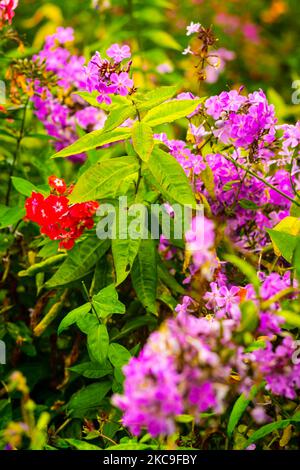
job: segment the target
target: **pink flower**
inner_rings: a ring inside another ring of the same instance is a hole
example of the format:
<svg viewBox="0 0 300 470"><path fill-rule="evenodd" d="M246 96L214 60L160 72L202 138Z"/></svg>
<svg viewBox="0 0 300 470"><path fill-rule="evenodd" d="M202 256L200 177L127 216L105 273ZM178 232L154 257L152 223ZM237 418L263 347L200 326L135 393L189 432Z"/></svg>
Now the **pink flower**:
<svg viewBox="0 0 300 470"><path fill-rule="evenodd" d="M54 36L59 42L61 44L65 44L65 43L74 41L74 32L73 28L69 27L68 28L58 27Z"/></svg>
<svg viewBox="0 0 300 470"><path fill-rule="evenodd" d="M106 52L108 56L118 63L127 58L131 58L131 52L129 46L125 45L123 46L119 46L119 44L113 44Z"/></svg>
<svg viewBox="0 0 300 470"><path fill-rule="evenodd" d="M111 83L116 86L116 90L121 96L125 96L129 94L128 88L131 88L133 85L133 80L129 78L129 76L127 72L121 72L120 74L114 73L110 76Z"/></svg>
<svg viewBox="0 0 300 470"><path fill-rule="evenodd" d="M96 86L96 90L100 93L99 94L97 97L97 101L100 103L104 103L108 105L110 105L112 101L109 95L110 94L112 94L116 91L116 87L112 86L108 86L101 82Z"/></svg>

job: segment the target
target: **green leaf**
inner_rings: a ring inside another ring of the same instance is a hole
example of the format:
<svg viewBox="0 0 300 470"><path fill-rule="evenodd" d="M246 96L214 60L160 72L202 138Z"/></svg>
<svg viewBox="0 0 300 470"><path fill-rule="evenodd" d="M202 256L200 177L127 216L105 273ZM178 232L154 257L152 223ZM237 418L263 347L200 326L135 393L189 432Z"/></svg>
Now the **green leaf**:
<svg viewBox="0 0 300 470"><path fill-rule="evenodd" d="M238 202L241 207L245 209L257 211L259 208L259 206L252 201L245 199L240 199L239 202Z"/></svg>
<svg viewBox="0 0 300 470"><path fill-rule="evenodd" d="M115 451L120 450L135 450L133 451L142 450L148 450L153 449L157 450L159 446L155 445L145 444L141 444L137 442L132 441L132 442L114 445L106 448L105 451L111 450Z"/></svg>
<svg viewBox="0 0 300 470"><path fill-rule="evenodd" d="M117 196L123 182L127 177L131 177L138 172L139 166L139 160L135 157L127 156L125 157L115 158L107 160L101 161L90 167L79 179L71 195L70 200L71 203L83 202L87 201L112 197L113 198Z"/></svg>
<svg viewBox="0 0 300 470"><path fill-rule="evenodd" d="M282 232L272 229L266 229L267 233L269 234L273 244L275 252L278 256L282 255L289 263L292 263L293 256L297 243L298 237L288 233Z"/></svg>
<svg viewBox="0 0 300 470"><path fill-rule="evenodd" d="M187 424L188 423L192 423L194 421L194 417L190 415L186 414L180 414L182 415L177 415L175 419L176 419L176 422L181 423Z"/></svg>
<svg viewBox="0 0 300 470"><path fill-rule="evenodd" d="M105 132L111 131L122 124L126 120L130 118L134 118L136 114L136 108L132 105L124 105L115 108L111 111L105 122L105 124L103 130Z"/></svg>
<svg viewBox="0 0 300 470"><path fill-rule="evenodd" d="M16 224L25 216L26 212L24 208L14 207L8 208L4 206L4 210L1 206L0 211L0 228L2 229Z"/></svg>
<svg viewBox="0 0 300 470"><path fill-rule="evenodd" d="M121 107L119 106L124 105L129 102L128 101L126 97L123 97L119 95L112 95L112 104L99 103L97 100L99 93L96 91L90 92L92 93L88 92L80 91L82 92L74 92L74 94L79 96L85 100L88 103L94 107L96 107L102 109L107 112L108 112L117 107Z"/></svg>
<svg viewBox="0 0 300 470"><path fill-rule="evenodd" d="M201 180L203 181L204 185L210 196L214 201L216 198L215 191L214 174L212 170L209 165L206 165L205 169L201 171Z"/></svg>
<svg viewBox="0 0 300 470"><path fill-rule="evenodd" d="M78 92L74 93L82 98L88 103L92 106L95 107L99 108L104 109L104 108L103 104L99 103L97 100L97 96L99 96L99 93L96 91L91 92L93 93L87 92ZM109 106L104 107L109 109Z"/></svg>
<svg viewBox="0 0 300 470"><path fill-rule="evenodd" d="M194 207L196 203L195 198L190 183L181 166L173 156L156 147L149 159L148 166L150 171L159 189L164 193L167 198L169 197L183 205L190 205Z"/></svg>
<svg viewBox="0 0 300 470"><path fill-rule="evenodd" d="M18 273L19 277L33 276L40 272L46 272L50 268L57 265L67 257L67 255L63 253L59 254L57 254L46 259L29 267L27 270L23 270Z"/></svg>
<svg viewBox="0 0 300 470"><path fill-rule="evenodd" d="M98 383L96 383L86 386L74 394L72 396L70 400L67 405L67 409L72 416L81 418L81 417L85 416L86 412L93 409L96 410L100 405L103 399L107 394L111 388L111 381L105 380Z"/></svg>
<svg viewBox="0 0 300 470"><path fill-rule="evenodd" d="M90 331L96 329L99 324L99 321L96 316L95 313L91 313L80 316L76 321L76 323L78 327L84 334L88 335Z"/></svg>
<svg viewBox="0 0 300 470"><path fill-rule="evenodd" d="M141 243L139 251L132 268L131 275L134 288L139 299L146 309L152 313L156 313L156 301L157 279L157 274L156 245L154 240L150 239L143 239Z"/></svg>
<svg viewBox="0 0 300 470"><path fill-rule="evenodd" d="M52 277L46 282L45 287L48 289L52 289L81 279L89 273L97 262L107 251L110 245L110 240L100 240L96 237L89 237L82 242L77 244L69 253L67 258Z"/></svg>
<svg viewBox="0 0 300 470"><path fill-rule="evenodd" d="M290 209L290 216L300 218L300 206L294 203L292 203ZM296 196L294 200L299 203L300 201L300 200L299 196Z"/></svg>
<svg viewBox="0 0 300 470"><path fill-rule="evenodd" d="M131 355L129 351L123 346L117 343L113 343L109 344L108 357L113 366L120 369L130 361Z"/></svg>
<svg viewBox="0 0 300 470"><path fill-rule="evenodd" d="M153 316L147 315L144 316L135 318L127 322L124 326L121 331L117 332L119 331L114 332L111 336L111 341L115 341L119 340L124 337L129 336L127 335L133 331L134 331L143 326L148 325L146 326L152 329L157 325L156 319Z"/></svg>
<svg viewBox="0 0 300 470"><path fill-rule="evenodd" d="M157 106L150 110L142 120L142 122L146 123L150 126L153 127L161 124L170 123L176 120L187 116L195 111L195 110L204 99L196 99L194 100L174 100L167 102L161 104Z"/></svg>
<svg viewBox="0 0 300 470"><path fill-rule="evenodd" d="M66 315L61 322L58 328L58 336L63 331L73 324L77 322L79 318L90 312L91 308L91 304L89 302L73 310Z"/></svg>
<svg viewBox="0 0 300 470"><path fill-rule="evenodd" d="M300 237L297 237L296 246L294 250L293 257L293 262L295 267L296 273L298 280L300 279Z"/></svg>
<svg viewBox="0 0 300 470"><path fill-rule="evenodd" d="M265 349L266 345L266 342L263 340L257 340L253 342L245 349L245 352L251 352L260 349Z"/></svg>
<svg viewBox="0 0 300 470"><path fill-rule="evenodd" d="M88 331L87 342L89 350L93 360L102 364L104 363L107 357L108 350L109 344L109 337L106 325L102 324L98 324L97 326L92 328Z"/></svg>
<svg viewBox="0 0 300 470"><path fill-rule="evenodd" d="M2 430L6 428L11 420L12 420L12 407L10 401L10 400L5 399L1 399L0 402L0 411L1 417L0 426L0 430Z"/></svg>
<svg viewBox="0 0 300 470"><path fill-rule="evenodd" d="M139 112L147 111L172 98L176 93L178 89L178 85L174 86L165 86L157 88L146 93L141 96L137 95L139 100L136 104Z"/></svg>
<svg viewBox="0 0 300 470"><path fill-rule="evenodd" d="M158 266L158 275L162 282L174 292L183 295L185 294L185 290L176 280L173 275L171 275L169 271L162 261L160 259Z"/></svg>
<svg viewBox="0 0 300 470"><path fill-rule="evenodd" d="M134 125L132 131L132 136L133 146L135 150L141 159L146 162L148 161L154 146L153 132L150 126L142 122L137 121Z"/></svg>
<svg viewBox="0 0 300 470"><path fill-rule="evenodd" d="M93 296L92 301L97 313L100 318L104 319L113 314L124 314L126 310L125 305L118 300L118 294L114 285L109 286L104 288L97 294Z"/></svg>
<svg viewBox="0 0 300 470"><path fill-rule="evenodd" d="M64 439L65 443L66 442L76 449L80 450L84 450L88 451L89 450L93 451L98 450L102 450L101 448L95 445L82 440L71 438Z"/></svg>
<svg viewBox="0 0 300 470"><path fill-rule="evenodd" d="M121 221L118 225L116 219L115 221L116 227L115 225L116 238L113 238L112 243L112 251L114 264L116 275L116 285L120 284L126 279L132 268L133 263L137 255L139 248L141 240L140 238L134 239L131 238L128 233L128 227L129 217L127 214L127 225ZM117 219L118 219L119 212L117 209Z"/></svg>
<svg viewBox="0 0 300 470"><path fill-rule="evenodd" d="M14 188L21 194L30 197L33 191L38 191L36 187L29 181L19 177L11 177Z"/></svg>
<svg viewBox="0 0 300 470"><path fill-rule="evenodd" d="M74 372L83 376L87 378L95 379L104 377L105 376L113 373L113 369L112 368L108 362L103 365L105 366L100 366L98 362L85 362L69 368L70 371Z"/></svg>
<svg viewBox="0 0 300 470"><path fill-rule="evenodd" d="M297 313L284 310L276 312L278 315L278 316L283 317L286 321L287 324L292 327L300 328L300 314Z"/></svg>
<svg viewBox="0 0 300 470"><path fill-rule="evenodd" d="M300 423L300 417L299 413L298 413L291 418L270 423L263 426L258 430L254 432L244 445L244 448L248 447L251 444L263 438L274 431L286 428L289 425L295 423Z"/></svg>
<svg viewBox="0 0 300 470"><path fill-rule="evenodd" d="M79 139L74 143L60 151L51 157L52 158L66 157L88 151L107 144L116 142L124 140L131 136L131 129L125 127L123 128L118 128L108 132L106 132L102 129L93 131L85 135Z"/></svg>
<svg viewBox="0 0 300 470"><path fill-rule="evenodd" d="M229 438L231 437L236 427L247 408L250 403L257 394L259 390L262 387L253 386L251 390L250 391L248 396L247 397L242 393L236 401L231 412L228 423L227 430L227 434Z"/></svg>
<svg viewBox="0 0 300 470"><path fill-rule="evenodd" d="M240 303L241 317L241 322L239 327L239 331L247 332L251 332L255 331L258 325L259 321L259 315L257 309L257 307L253 301L248 300Z"/></svg>

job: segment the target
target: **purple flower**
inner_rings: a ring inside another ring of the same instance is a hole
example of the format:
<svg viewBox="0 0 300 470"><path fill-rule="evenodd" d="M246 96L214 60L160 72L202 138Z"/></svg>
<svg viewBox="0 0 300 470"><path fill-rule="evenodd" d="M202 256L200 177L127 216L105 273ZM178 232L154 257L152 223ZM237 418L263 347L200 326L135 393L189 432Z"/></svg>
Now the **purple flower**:
<svg viewBox="0 0 300 470"><path fill-rule="evenodd" d="M119 93L122 96L127 96L129 92L128 88L131 88L133 85L133 80L129 78L129 76L127 72L122 72L119 74L115 73L111 74L110 79L111 83L115 86L115 91Z"/></svg>
<svg viewBox="0 0 300 470"><path fill-rule="evenodd" d="M60 44L64 44L68 42L73 42L74 40L74 32L73 28L69 27L65 28L61 27L58 27L55 34L53 36Z"/></svg>
<svg viewBox="0 0 300 470"><path fill-rule="evenodd" d="M131 52L129 46L126 45L122 46L118 45L120 44L113 44L106 52L107 56L111 58L117 63L119 63L123 60L131 57Z"/></svg>
<svg viewBox="0 0 300 470"><path fill-rule="evenodd" d="M114 86L107 86L105 83L101 82L96 86L96 90L97 90L99 94L97 97L97 101L100 103L104 103L108 105L110 105L112 102L111 98L109 95L114 93L116 91L116 87Z"/></svg>

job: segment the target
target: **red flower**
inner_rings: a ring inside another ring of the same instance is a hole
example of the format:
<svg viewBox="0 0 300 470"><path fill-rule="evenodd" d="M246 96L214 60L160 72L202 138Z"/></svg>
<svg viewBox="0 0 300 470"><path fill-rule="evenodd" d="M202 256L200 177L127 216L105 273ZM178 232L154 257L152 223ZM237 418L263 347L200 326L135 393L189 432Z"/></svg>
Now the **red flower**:
<svg viewBox="0 0 300 470"><path fill-rule="evenodd" d="M10 25L15 14L14 11L18 5L18 0L0 0L0 24L3 24L6 20Z"/></svg>
<svg viewBox="0 0 300 470"><path fill-rule="evenodd" d="M27 199L25 204L26 214L26 218L30 220L39 224L40 225L42 221L42 212L44 200L44 196L43 195L39 193L33 192L31 197Z"/></svg>
<svg viewBox="0 0 300 470"><path fill-rule="evenodd" d="M63 194L66 192L67 188L67 186L64 180L55 176L56 175L51 175L48 180L50 188L54 189L58 194Z"/></svg>
<svg viewBox="0 0 300 470"><path fill-rule="evenodd" d="M40 227L41 233L48 236L51 240L60 240L60 248L70 249L74 247L75 240L79 238L83 233L85 229L92 229L94 225L93 217L95 214L99 205L96 201L90 201L83 203L69 205L69 201L67 197L61 194L69 194L70 191L63 180L52 175L49 179L50 188L59 194L51 194L46 198L41 194L33 192L30 198L27 199L25 204L26 212L26 219L36 222Z"/></svg>

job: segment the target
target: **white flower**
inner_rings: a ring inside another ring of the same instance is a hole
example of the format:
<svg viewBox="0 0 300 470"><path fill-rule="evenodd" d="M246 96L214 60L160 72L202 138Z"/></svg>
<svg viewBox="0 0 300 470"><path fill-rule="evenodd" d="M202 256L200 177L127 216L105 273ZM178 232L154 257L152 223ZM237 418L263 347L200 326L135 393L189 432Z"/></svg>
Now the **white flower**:
<svg viewBox="0 0 300 470"><path fill-rule="evenodd" d="M193 54L193 52L190 46L188 46L182 53L183 55L192 54Z"/></svg>
<svg viewBox="0 0 300 470"><path fill-rule="evenodd" d="M187 26L186 31L187 29L186 35L189 36L194 33L200 32L199 31L201 27L201 24L199 23L195 23L191 22L189 26Z"/></svg>

